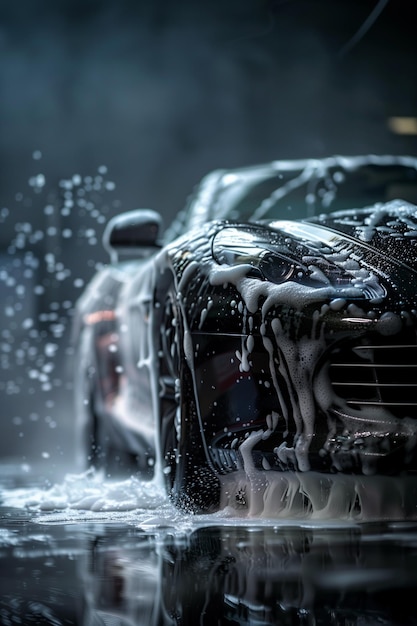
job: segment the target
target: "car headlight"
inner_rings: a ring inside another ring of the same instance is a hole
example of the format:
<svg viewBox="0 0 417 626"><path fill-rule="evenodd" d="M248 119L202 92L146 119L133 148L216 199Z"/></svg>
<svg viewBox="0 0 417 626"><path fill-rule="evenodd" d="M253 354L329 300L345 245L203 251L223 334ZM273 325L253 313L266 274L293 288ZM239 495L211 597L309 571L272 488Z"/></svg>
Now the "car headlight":
<svg viewBox="0 0 417 626"><path fill-rule="evenodd" d="M212 251L214 259L221 265L246 265L251 266L248 275L252 277L278 284L291 280L304 284L315 285L336 285L341 287L351 284L352 277L320 254L313 258L310 250L305 249L298 243L289 242L287 237L276 234L271 235L270 231L262 228L247 229L229 226L224 228L214 236Z"/></svg>

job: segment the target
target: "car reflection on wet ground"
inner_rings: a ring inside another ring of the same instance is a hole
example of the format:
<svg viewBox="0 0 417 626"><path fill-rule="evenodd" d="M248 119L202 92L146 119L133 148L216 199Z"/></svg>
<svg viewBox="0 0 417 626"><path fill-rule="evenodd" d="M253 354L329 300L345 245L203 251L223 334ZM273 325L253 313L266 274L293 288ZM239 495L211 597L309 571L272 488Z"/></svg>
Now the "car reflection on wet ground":
<svg viewBox="0 0 417 626"><path fill-rule="evenodd" d="M0 624L5 625L73 625L93 626L258 624L350 624L417 624L416 598L417 586L417 522L328 524L287 520L233 520L216 516L194 517L172 512L168 503L154 503L152 510L132 510L128 513L52 511L47 512L25 505L24 492L15 490L16 497L21 497L22 506L10 506L6 497L0 510Z"/></svg>

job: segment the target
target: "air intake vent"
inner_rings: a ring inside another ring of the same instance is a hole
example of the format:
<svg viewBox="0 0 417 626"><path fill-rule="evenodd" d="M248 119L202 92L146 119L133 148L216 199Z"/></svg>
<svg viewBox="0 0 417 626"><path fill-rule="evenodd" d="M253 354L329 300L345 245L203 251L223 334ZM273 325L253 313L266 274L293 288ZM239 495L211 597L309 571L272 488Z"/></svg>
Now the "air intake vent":
<svg viewBox="0 0 417 626"><path fill-rule="evenodd" d="M359 344L344 344L332 353L330 357L330 378L334 392L338 397L343 399L349 407L366 410L370 406L386 407L396 417L415 417L417 413L417 347L416 343L392 344L379 336L365 339Z"/></svg>

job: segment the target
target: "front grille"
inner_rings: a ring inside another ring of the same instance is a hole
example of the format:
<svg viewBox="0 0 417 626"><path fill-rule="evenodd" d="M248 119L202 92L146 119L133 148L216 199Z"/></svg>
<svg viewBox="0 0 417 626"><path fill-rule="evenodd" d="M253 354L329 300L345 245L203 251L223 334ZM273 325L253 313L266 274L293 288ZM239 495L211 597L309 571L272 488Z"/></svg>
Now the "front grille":
<svg viewBox="0 0 417 626"><path fill-rule="evenodd" d="M417 409L417 345L413 343L388 343L385 338L379 336L365 339L354 345L345 343L331 353L329 373L333 390L338 397L343 399L350 408L365 409L369 407L385 407L396 417L415 417Z"/></svg>
<svg viewBox="0 0 417 626"><path fill-rule="evenodd" d="M211 446L209 450L211 459L217 471L221 473L227 473L235 470L238 468L237 455L236 451L229 448L215 447Z"/></svg>

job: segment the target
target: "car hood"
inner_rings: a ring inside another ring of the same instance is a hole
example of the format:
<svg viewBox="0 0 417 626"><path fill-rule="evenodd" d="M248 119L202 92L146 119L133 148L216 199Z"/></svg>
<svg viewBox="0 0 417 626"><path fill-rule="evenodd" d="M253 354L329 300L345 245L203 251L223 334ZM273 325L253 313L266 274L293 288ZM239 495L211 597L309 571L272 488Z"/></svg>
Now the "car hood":
<svg viewBox="0 0 417 626"><path fill-rule="evenodd" d="M212 250L214 258L220 265L248 265L253 276L276 283L281 283L290 279L304 284L317 285L330 284L345 289L349 286L361 284L362 293L374 301L383 297L389 289L399 290L409 300L415 300L415 290L417 251L417 207L406 202L395 201L382 205L378 205L364 209L342 211L299 221L277 220L251 224L225 224L214 237ZM371 279L377 275L377 282Z"/></svg>
<svg viewBox="0 0 417 626"><path fill-rule="evenodd" d="M390 257L392 261L399 262L408 267L411 271L415 271L417 263L417 207L407 202L397 200L391 202L363 209L336 212L329 215L319 216L308 221L319 226L324 229L340 233L354 240L359 244L385 256Z"/></svg>

